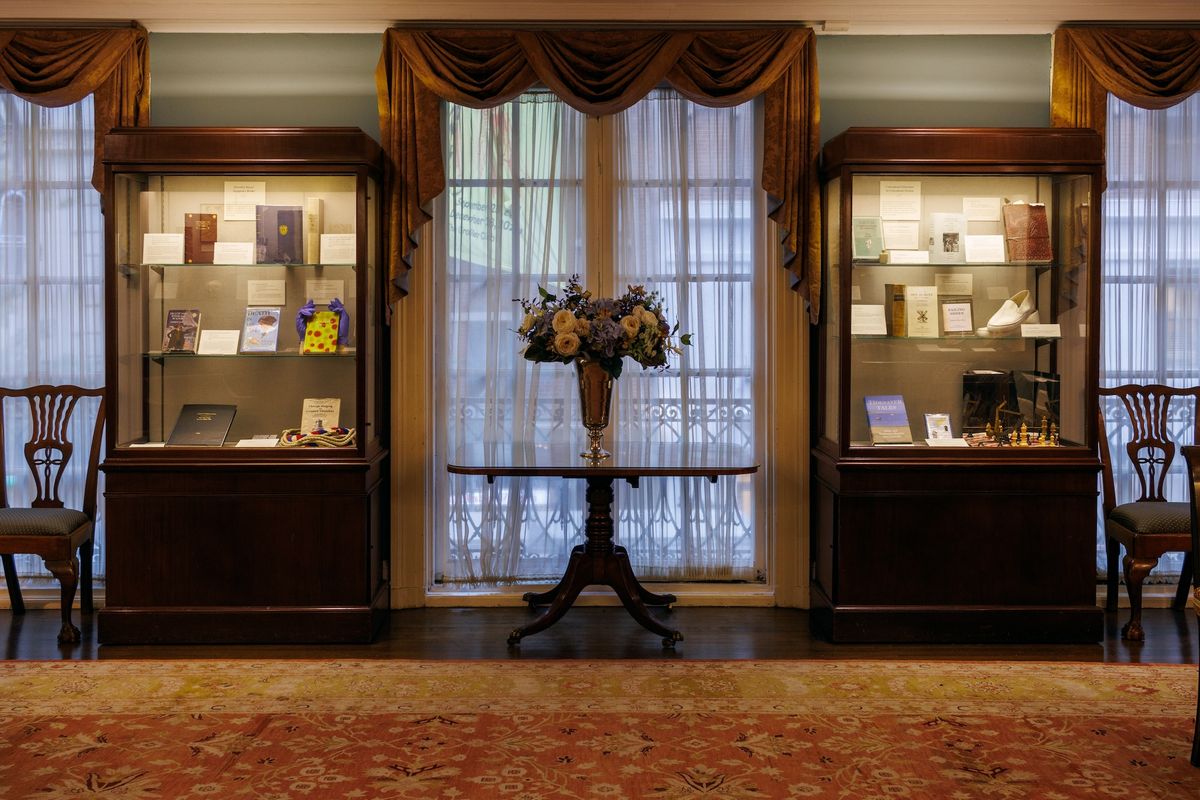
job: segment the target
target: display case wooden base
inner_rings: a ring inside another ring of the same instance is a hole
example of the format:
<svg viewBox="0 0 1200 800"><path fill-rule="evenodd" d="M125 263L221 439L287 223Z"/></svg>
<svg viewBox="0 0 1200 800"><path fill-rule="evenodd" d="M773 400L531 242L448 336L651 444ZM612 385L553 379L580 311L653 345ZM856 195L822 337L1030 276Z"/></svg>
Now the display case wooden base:
<svg viewBox="0 0 1200 800"><path fill-rule="evenodd" d="M99 642L106 644L163 643L285 643L370 642L387 618L388 596L385 550L384 455L369 462L322 463L317 467L193 462L186 466L126 460L106 467L106 500L109 549L106 605L99 613Z"/></svg>
<svg viewBox="0 0 1200 800"><path fill-rule="evenodd" d="M1091 459L1038 453L1027 462L966 469L945 463L931 465L927 459L847 462L819 453L815 459L813 608L810 616L814 633L837 642L1095 642L1103 637L1103 616L1095 601L1095 564L1078 556L1094 548L1097 467Z"/></svg>

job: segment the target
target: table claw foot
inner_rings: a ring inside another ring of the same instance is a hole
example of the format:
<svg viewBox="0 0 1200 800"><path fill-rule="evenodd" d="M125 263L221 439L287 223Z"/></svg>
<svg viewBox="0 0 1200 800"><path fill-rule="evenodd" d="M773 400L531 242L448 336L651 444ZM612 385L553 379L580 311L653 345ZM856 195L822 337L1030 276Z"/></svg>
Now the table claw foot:
<svg viewBox="0 0 1200 800"><path fill-rule="evenodd" d="M507 644L511 646L519 644L520 640L524 634L523 629L518 628L511 631L507 639Z"/></svg>
<svg viewBox="0 0 1200 800"><path fill-rule="evenodd" d="M662 641L662 645L664 649L674 649L676 642L683 641L684 637L680 631L672 631L669 636L664 637Z"/></svg>

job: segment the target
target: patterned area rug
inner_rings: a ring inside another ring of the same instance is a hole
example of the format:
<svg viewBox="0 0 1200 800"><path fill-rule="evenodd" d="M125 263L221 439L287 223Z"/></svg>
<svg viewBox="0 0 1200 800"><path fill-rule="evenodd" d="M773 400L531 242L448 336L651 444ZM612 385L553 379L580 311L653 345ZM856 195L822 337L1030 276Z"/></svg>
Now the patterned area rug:
<svg viewBox="0 0 1200 800"><path fill-rule="evenodd" d="M94 796L128 798L436 798L528 800L584 798L928 798L947 799L1200 798L1200 771L1188 763L1196 700L1196 666L1014 663L771 661L215 661L130 661L0 663L0 797L8 799Z"/></svg>

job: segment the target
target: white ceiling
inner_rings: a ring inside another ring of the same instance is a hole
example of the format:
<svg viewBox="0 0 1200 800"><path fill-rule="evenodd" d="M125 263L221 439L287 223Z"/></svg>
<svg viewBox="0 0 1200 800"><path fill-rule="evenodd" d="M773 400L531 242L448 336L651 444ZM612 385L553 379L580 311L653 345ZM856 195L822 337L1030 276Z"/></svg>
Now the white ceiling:
<svg viewBox="0 0 1200 800"><path fill-rule="evenodd" d="M136 20L152 32L270 32L283 33L378 32L393 24L407 22L680 22L746 23L779 21L807 23L828 34L1047 34L1064 22L1100 21L1153 23L1200 22L1200 0L909 0L901 3L884 0L849 0L822 2L771 0L687 0L683 2L604 0L449 0L414 2L407 0L113 0L0 0L0 19L3 23L43 21Z"/></svg>

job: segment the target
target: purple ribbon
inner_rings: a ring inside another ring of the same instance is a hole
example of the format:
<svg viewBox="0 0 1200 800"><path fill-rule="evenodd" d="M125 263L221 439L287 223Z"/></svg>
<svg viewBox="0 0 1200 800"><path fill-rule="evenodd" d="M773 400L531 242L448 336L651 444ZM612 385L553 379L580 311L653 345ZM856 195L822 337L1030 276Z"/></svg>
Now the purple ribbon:
<svg viewBox="0 0 1200 800"><path fill-rule="evenodd" d="M296 318L296 329L300 342L303 343L305 336L306 327L315 310L315 305L313 300L309 299L306 304L299 309Z"/></svg>
<svg viewBox="0 0 1200 800"><path fill-rule="evenodd" d="M338 315L338 336L337 341L339 345L347 345L350 337L350 322L348 313L340 299L335 297L328 303L328 309Z"/></svg>

